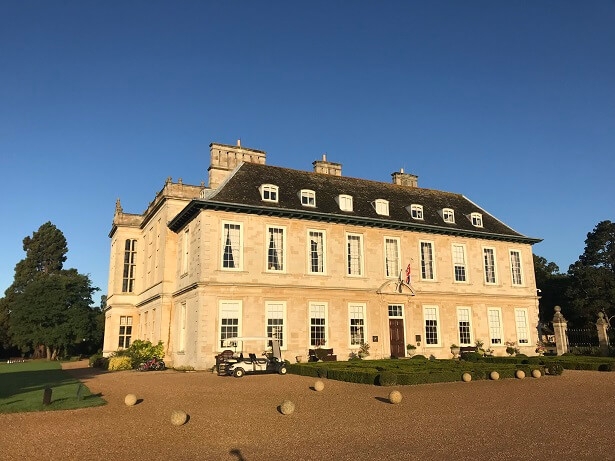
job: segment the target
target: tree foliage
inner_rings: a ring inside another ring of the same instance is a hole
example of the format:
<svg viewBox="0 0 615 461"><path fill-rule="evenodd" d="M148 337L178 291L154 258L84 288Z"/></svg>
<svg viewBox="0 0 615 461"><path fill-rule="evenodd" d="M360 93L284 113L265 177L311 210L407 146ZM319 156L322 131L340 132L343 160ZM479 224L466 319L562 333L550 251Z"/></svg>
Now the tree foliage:
<svg viewBox="0 0 615 461"><path fill-rule="evenodd" d="M24 353L40 348L44 349L48 359L54 359L61 350L68 351L90 338L99 319L91 308L93 294L98 288L92 287L89 277L78 273L76 269L62 269L68 251L66 239L60 230L52 223L46 222L31 236L25 237L22 244L27 257L16 264L14 281L0 301L0 328L4 321L7 342L20 348Z"/></svg>
<svg viewBox="0 0 615 461"><path fill-rule="evenodd" d="M571 300L571 307L581 322L588 324L596 321L598 312L603 312L608 319L612 319L615 314L615 224L610 221L602 221L596 225L593 231L587 234L584 253L580 255L579 260L570 266L568 273L571 279L567 294Z"/></svg>
<svg viewBox="0 0 615 461"><path fill-rule="evenodd" d="M570 279L566 274L561 274L558 265L552 262L548 262L544 257L533 255L536 284L540 298L539 303L539 315L541 322L547 323L552 320L554 313L554 306L559 305L565 309L569 305L569 301L566 295L567 286L569 285Z"/></svg>

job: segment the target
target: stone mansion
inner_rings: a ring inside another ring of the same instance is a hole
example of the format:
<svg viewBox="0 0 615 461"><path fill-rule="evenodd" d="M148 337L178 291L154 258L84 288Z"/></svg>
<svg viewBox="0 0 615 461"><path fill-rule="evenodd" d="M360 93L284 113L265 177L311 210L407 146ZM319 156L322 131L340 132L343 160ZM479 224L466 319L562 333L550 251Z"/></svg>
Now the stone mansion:
<svg viewBox="0 0 615 461"><path fill-rule="evenodd" d="M138 339L164 342L167 362L173 366L212 367L228 336L279 337L284 358L293 362L318 345L333 349L338 360L345 360L369 343L370 358L405 357L407 343L416 346L416 354L451 359L450 345L469 346L480 340L497 355L505 355L506 342L514 342L523 354L534 355L537 340L538 304L531 246L541 240L521 235L461 194L419 188L417 176L400 171L392 174L391 184L342 176L342 165L323 159L315 161L311 172L266 165L266 152L245 147L211 143L208 186L173 183L170 177L142 214L125 213L118 199L111 229L110 266L103 354L108 355Z"/></svg>

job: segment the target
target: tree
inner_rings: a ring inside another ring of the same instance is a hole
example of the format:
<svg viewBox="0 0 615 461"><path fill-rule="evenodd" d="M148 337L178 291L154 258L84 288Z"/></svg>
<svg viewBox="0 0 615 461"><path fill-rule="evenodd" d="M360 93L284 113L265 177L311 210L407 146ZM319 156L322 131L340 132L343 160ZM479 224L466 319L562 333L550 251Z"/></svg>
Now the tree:
<svg viewBox="0 0 615 461"><path fill-rule="evenodd" d="M552 320L554 313L554 307L557 305L565 307L569 305L569 301L566 292L570 279L566 274L561 274L558 265L552 262L549 262L543 257L533 254L536 286L539 290L538 295L540 296L539 305L539 315L541 322L548 323Z"/></svg>
<svg viewBox="0 0 615 461"><path fill-rule="evenodd" d="M580 255L579 260L570 266L568 273L571 278L571 282L566 294L571 298L571 306L579 320L586 324L595 323L599 312L603 312L608 321L615 317L615 224L610 221L602 221L596 225L593 231L587 234L584 253Z"/></svg>
<svg viewBox="0 0 615 461"><path fill-rule="evenodd" d="M29 237L24 238L23 247L27 257L16 265L14 283L5 291L5 297L0 300L0 310L7 319L9 342L18 347L25 353L34 349L43 348L48 359L55 359L61 350L67 351L88 338L95 324L91 308L92 294L99 289L92 286L89 277L78 273L76 269L62 269L68 249L65 237L59 229L48 221Z"/></svg>

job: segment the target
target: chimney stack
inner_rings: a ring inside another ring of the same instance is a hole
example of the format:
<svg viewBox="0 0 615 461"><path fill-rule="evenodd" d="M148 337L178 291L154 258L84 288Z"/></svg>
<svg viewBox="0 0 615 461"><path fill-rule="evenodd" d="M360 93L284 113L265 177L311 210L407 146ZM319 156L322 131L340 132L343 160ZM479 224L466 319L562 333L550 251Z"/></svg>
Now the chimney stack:
<svg viewBox="0 0 615 461"><path fill-rule="evenodd" d="M400 171L392 173L392 180L393 184L401 185L407 187L411 187L418 188L418 176L406 173L404 173L404 169L400 167Z"/></svg>
<svg viewBox="0 0 615 461"><path fill-rule="evenodd" d="M327 161L326 157L326 153L322 153L322 160L317 160L313 162L314 172L317 173L326 174L336 176L341 176L342 166L341 164Z"/></svg>
<svg viewBox="0 0 615 461"><path fill-rule="evenodd" d="M242 162L250 163L265 164L267 152L249 148L241 147L241 140L237 139L237 146L226 145L215 143L210 143L210 165L208 169L209 175L209 188L213 189L218 187L228 176L233 169Z"/></svg>

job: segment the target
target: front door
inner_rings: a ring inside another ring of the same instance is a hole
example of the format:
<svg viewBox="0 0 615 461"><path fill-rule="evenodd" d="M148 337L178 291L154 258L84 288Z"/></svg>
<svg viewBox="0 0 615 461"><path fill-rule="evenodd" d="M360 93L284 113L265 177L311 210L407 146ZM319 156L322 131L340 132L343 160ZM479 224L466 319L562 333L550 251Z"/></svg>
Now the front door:
<svg viewBox="0 0 615 461"><path fill-rule="evenodd" d="M390 339L390 351L391 357L405 357L404 332L404 324L403 319L394 319L389 319Z"/></svg>

